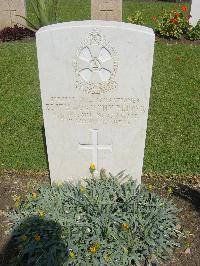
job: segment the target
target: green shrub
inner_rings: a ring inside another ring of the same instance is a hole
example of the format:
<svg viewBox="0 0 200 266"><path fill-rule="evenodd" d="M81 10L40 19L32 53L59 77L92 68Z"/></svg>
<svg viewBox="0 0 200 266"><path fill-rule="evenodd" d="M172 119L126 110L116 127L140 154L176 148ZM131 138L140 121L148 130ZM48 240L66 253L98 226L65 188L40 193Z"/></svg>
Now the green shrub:
<svg viewBox="0 0 200 266"><path fill-rule="evenodd" d="M29 0L35 15L37 18L38 23L37 25L31 21L26 18L24 18L27 22L31 29L36 30L37 30L41 27L56 23L57 23L57 14L60 0Z"/></svg>
<svg viewBox="0 0 200 266"><path fill-rule="evenodd" d="M144 261L153 259L169 259L173 248L179 246L176 239L183 234L177 230L177 209L170 200L159 197L143 186L137 186L135 181L131 179L123 183L124 177L123 172L114 177L105 175L105 172L101 171L100 178L93 178L86 180L84 185L79 184L75 185L68 183L59 186L54 184L52 187L42 187L40 190L29 195L25 201L21 201L20 197L16 197L16 209L10 213L10 218L13 222L13 237L16 242L19 249L14 260L15 265L41 265L68 265L73 266L104 265L144 265Z"/></svg>
<svg viewBox="0 0 200 266"><path fill-rule="evenodd" d="M199 20L196 26L193 27L191 26L188 31L186 35L186 37L190 40L194 41L195 40L200 40L200 20Z"/></svg>
<svg viewBox="0 0 200 266"><path fill-rule="evenodd" d="M144 23L142 13L141 11L136 11L135 13L131 15L127 18L128 20L129 21L133 24L143 25Z"/></svg>
<svg viewBox="0 0 200 266"><path fill-rule="evenodd" d="M157 23L155 29L158 34L163 37L169 38L180 39L182 35L186 33L189 26L188 17L187 13L186 12L187 10L185 6L183 6L181 10L166 12L164 14L161 18L158 18Z"/></svg>

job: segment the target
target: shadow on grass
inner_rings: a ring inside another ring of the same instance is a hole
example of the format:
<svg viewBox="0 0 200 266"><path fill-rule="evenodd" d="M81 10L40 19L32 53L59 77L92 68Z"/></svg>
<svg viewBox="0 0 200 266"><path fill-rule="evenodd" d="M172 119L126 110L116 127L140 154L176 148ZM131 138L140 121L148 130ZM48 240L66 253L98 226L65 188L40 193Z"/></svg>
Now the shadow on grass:
<svg viewBox="0 0 200 266"><path fill-rule="evenodd" d="M20 225L13 229L10 240L4 248L0 253L0 265L3 266L34 266L38 265L42 266L51 265L58 266L63 265L63 262L67 260L68 255L67 253L67 249L61 238L61 228L59 224L53 221L48 220L41 218L37 216L33 216L24 220Z"/></svg>
<svg viewBox="0 0 200 266"><path fill-rule="evenodd" d="M199 213L200 211L200 191L198 191L186 185L179 184L175 190L174 193L174 195L178 196L184 199L189 201Z"/></svg>

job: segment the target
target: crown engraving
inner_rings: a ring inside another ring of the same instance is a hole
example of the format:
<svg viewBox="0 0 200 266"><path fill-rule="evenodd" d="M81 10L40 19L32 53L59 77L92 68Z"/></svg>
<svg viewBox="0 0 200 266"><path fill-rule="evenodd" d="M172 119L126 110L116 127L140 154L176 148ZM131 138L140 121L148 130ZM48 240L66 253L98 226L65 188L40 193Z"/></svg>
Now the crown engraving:
<svg viewBox="0 0 200 266"><path fill-rule="evenodd" d="M100 94L115 89L117 85L115 78L117 72L118 66L117 54L115 50L99 31L95 28L89 35L82 43L76 54L74 61L74 67L76 75L76 87L81 90L87 93L92 94Z"/></svg>

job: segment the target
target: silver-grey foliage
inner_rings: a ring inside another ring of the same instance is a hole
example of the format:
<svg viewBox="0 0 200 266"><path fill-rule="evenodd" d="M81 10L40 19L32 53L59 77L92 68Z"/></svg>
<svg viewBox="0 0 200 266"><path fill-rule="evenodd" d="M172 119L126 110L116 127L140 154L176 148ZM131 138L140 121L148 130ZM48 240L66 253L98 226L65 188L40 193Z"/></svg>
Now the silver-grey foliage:
<svg viewBox="0 0 200 266"><path fill-rule="evenodd" d="M170 254L174 248L178 246L177 239L181 234L176 228L177 222L176 216L178 211L171 201L160 197L150 192L143 186L137 186L135 182L131 179L125 182L121 182L123 178L123 172L114 177L111 175L107 178L104 173L100 178L94 178L86 180L84 187L80 184L74 185L65 182L62 186L42 187L38 193L38 195L34 200L31 193L25 202L23 202L17 211L13 211L10 216L14 223L13 236L21 247L20 251L15 262L18 261L19 265L26 259L28 265L34 262L34 265L61 265L65 266L70 265L78 266L99 265L144 265L144 260L159 259L168 259ZM35 236L41 236L36 242Z"/></svg>

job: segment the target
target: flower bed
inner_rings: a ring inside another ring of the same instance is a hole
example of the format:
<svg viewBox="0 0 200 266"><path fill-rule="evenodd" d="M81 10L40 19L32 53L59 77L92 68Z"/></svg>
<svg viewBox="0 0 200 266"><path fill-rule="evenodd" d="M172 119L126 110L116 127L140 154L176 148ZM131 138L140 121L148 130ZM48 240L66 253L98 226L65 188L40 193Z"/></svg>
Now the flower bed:
<svg viewBox="0 0 200 266"><path fill-rule="evenodd" d="M184 5L175 10L171 10L170 12L165 11L163 15L162 13L159 17L153 16L151 18L154 24L154 29L157 36L160 37L168 39L175 39L179 40L183 38L183 37L191 41L196 41L200 40L200 21L194 27L189 24L189 19L190 17L188 11L188 7ZM138 11L135 12L135 13L128 17L128 19L131 23L135 24L144 25L142 12Z"/></svg>
<svg viewBox="0 0 200 266"><path fill-rule="evenodd" d="M128 179L128 181L121 183L124 179L123 172L115 177L111 176L107 177L105 171L101 171L99 179L94 177L85 181L85 185L81 184L74 185L67 183L50 187L44 187L37 191L32 193L24 200L17 196L15 200L15 208L9 216L13 222L13 231L12 236L18 247L18 251L14 259L16 263L27 265L32 262L35 265L73 265L117 265L144 265L144 261L161 260L169 260L174 248L179 246L178 239L182 234L177 226L178 222L176 217L178 210L170 201L157 196L151 192L152 186L137 186L134 180Z"/></svg>

